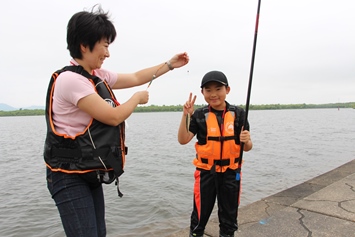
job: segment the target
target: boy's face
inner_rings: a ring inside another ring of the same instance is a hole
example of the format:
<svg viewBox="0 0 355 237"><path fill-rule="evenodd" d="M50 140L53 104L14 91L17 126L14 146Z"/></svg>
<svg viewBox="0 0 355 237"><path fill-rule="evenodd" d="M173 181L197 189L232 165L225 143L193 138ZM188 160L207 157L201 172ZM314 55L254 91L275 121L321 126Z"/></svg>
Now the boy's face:
<svg viewBox="0 0 355 237"><path fill-rule="evenodd" d="M202 88L201 92L203 95L206 102L213 108L217 110L224 110L225 106L226 106L225 101L226 97L230 90L229 86L222 85L221 83L215 82L209 82Z"/></svg>

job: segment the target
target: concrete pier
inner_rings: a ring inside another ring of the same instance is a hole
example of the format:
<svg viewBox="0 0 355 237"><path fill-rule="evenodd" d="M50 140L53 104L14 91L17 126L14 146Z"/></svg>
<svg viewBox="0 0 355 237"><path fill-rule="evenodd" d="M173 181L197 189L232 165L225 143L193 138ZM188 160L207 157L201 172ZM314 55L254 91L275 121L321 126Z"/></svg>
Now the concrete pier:
<svg viewBox="0 0 355 237"><path fill-rule="evenodd" d="M348 237L355 236L355 159L335 169L296 186L280 192L243 207L239 209L239 229L235 234L236 237ZM218 218L210 219L205 231L205 237L218 237L219 227ZM189 237L189 227L167 236L170 237Z"/></svg>

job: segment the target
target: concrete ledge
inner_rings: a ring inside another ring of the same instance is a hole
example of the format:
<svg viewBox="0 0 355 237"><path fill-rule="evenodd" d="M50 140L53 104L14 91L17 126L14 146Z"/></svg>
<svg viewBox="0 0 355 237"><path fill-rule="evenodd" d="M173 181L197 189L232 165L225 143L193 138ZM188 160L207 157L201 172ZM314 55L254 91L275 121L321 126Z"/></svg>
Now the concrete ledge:
<svg viewBox="0 0 355 237"><path fill-rule="evenodd" d="M355 159L333 170L300 184L240 208L238 220L239 224L239 229L235 236L259 237L276 236L313 236L333 236L355 236ZM214 237L218 237L219 227L218 219L214 218L209 221L205 231L205 236ZM171 237L185 237L189 236L189 227L168 236Z"/></svg>

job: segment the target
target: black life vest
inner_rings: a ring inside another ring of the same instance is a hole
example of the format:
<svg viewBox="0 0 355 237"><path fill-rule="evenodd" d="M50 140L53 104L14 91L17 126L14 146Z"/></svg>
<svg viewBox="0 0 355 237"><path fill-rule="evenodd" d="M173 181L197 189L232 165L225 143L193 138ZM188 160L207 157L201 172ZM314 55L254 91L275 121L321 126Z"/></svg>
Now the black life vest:
<svg viewBox="0 0 355 237"><path fill-rule="evenodd" d="M72 137L57 133L54 126L52 118L53 93L57 77L64 71L71 71L82 75L92 82L97 93L105 100L111 102L114 107L119 105L111 89L106 82L95 76L91 75L80 66L67 66L55 72L51 77L47 92L45 116L47 125L47 131L44 149L44 159L48 168L55 172L76 173L85 173L95 171L113 172L117 179L124 171L123 170L127 148L124 143L124 122L116 126L112 126L104 124L94 119L92 119L82 134ZM114 180L113 178L109 183Z"/></svg>

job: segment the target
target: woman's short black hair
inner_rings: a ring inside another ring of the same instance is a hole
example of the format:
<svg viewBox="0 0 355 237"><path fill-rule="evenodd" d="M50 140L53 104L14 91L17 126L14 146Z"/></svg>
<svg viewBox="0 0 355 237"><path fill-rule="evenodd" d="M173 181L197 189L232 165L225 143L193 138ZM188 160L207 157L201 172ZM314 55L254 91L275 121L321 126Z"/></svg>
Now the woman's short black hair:
<svg viewBox="0 0 355 237"><path fill-rule="evenodd" d="M91 12L84 11L74 14L69 21L67 27L67 49L69 50L71 57L75 58L82 59L82 54L80 49L80 45L89 46L90 50L92 51L96 43L103 39L107 39L110 44L115 40L116 35L116 31L113 23L109 20L108 13L105 13L99 5L98 9L94 12L95 7L94 5Z"/></svg>

